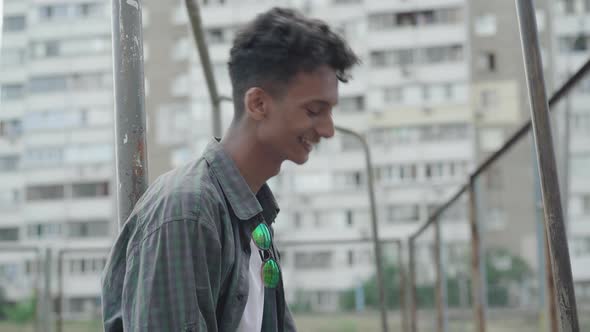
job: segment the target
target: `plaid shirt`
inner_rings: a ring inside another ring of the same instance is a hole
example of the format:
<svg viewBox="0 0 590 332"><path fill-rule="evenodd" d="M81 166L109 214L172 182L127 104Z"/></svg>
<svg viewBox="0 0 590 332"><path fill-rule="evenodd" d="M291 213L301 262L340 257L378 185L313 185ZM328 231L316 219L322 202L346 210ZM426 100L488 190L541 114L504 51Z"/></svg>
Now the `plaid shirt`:
<svg viewBox="0 0 590 332"><path fill-rule="evenodd" d="M278 206L268 186L264 185L256 195L252 193L236 166L217 141L212 141L201 158L161 176L148 189L138 202L115 242L102 277L103 318L105 331L236 331L247 301L251 230L261 222L272 225L278 212ZM262 331L295 331L295 327L284 298L282 279L277 289L265 289L264 309Z"/></svg>

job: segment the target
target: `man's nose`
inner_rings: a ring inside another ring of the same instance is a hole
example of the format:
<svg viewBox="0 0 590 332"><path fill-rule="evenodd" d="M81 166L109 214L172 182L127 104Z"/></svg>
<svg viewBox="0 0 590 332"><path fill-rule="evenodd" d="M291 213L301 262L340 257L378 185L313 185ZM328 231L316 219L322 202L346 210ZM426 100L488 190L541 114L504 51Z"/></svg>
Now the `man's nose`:
<svg viewBox="0 0 590 332"><path fill-rule="evenodd" d="M330 138L334 136L334 132L335 132L333 119L331 113L330 113L325 116L321 117L319 122L317 123L316 130L319 136L323 138Z"/></svg>

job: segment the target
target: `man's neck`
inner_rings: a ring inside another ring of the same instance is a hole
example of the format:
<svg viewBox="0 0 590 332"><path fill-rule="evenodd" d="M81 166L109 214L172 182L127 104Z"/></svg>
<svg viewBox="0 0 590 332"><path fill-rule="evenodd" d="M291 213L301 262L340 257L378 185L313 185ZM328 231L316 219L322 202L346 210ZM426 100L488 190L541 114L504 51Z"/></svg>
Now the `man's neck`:
<svg viewBox="0 0 590 332"><path fill-rule="evenodd" d="M249 136L247 131L237 125L232 125L223 138L221 142L223 148L236 165L240 173L252 191L255 195L265 183L272 177L278 174L280 170L281 162L271 159L269 155L257 143L254 137Z"/></svg>

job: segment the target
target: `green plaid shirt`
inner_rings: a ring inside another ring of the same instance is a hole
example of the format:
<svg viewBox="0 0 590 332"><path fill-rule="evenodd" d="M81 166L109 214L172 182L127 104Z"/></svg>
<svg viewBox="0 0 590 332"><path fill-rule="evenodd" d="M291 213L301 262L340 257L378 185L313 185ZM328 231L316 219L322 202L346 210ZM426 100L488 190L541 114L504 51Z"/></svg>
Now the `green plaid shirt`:
<svg viewBox="0 0 590 332"><path fill-rule="evenodd" d="M115 242L102 277L103 322L105 331L236 331L247 301L251 230L261 222L271 225L277 216L278 207L270 189L266 185L254 196L236 166L217 141L213 139L201 158L161 176L148 189L138 202ZM276 289L265 289L264 310L262 331L295 331L295 327L284 298L282 281Z"/></svg>

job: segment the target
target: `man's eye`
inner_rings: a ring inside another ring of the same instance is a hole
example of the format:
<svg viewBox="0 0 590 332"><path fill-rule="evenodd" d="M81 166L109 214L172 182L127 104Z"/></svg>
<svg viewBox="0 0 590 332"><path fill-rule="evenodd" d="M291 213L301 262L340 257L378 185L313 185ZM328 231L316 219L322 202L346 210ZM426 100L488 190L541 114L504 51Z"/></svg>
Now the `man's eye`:
<svg viewBox="0 0 590 332"><path fill-rule="evenodd" d="M317 116L319 112L316 112L310 109L306 109L309 116Z"/></svg>

